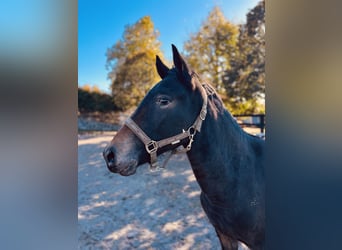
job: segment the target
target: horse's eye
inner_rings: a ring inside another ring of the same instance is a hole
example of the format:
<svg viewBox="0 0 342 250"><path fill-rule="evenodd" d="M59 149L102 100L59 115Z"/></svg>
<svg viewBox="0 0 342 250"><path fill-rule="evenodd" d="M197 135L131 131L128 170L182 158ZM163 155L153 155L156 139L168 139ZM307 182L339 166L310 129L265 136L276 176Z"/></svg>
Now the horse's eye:
<svg viewBox="0 0 342 250"><path fill-rule="evenodd" d="M166 97L159 97L157 100L157 104L161 106L165 106L169 105L171 101Z"/></svg>

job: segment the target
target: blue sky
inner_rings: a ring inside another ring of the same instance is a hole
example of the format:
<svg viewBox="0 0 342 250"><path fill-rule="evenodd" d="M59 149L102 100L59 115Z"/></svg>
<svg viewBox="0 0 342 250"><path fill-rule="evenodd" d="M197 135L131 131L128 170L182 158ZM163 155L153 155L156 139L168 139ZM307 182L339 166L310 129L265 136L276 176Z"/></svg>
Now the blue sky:
<svg viewBox="0 0 342 250"><path fill-rule="evenodd" d="M171 62L171 43L175 44L181 52L182 51L184 42L189 39L190 34L198 31L201 24L206 18L210 10L215 6L220 6L227 19L234 23L240 23L245 22L245 16L248 11L256 5L259 0L149 0L103 0L99 1L83 0L78 0L78 84L81 86L88 84L92 86L96 85L102 90L109 93L110 80L107 79L108 72L105 67L106 61L105 51L122 37L126 25L132 25L139 19L144 16L149 15L154 23L155 27L160 33L159 39L162 44L162 50L167 59Z"/></svg>

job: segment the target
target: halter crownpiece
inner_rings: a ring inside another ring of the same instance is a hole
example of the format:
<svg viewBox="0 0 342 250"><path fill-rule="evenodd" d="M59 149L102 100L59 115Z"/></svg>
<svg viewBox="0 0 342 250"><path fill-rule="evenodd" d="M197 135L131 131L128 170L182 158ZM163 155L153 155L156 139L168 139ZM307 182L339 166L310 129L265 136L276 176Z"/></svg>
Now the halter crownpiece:
<svg viewBox="0 0 342 250"><path fill-rule="evenodd" d="M156 171L165 168L165 166L172 154L169 157L164 163L162 167L158 167L157 156L157 149L169 145L174 145L178 143L184 139L189 138L189 142L187 146L181 151L176 152L186 152L191 150L192 144L194 140L194 137L197 131L200 132L202 124L206 117L207 113L207 109L208 95L213 95L214 91L212 87L206 84L205 83L200 90L203 98L203 102L201 110L198 116L193 124L186 130L183 129L183 132L174 136L164 139L157 141L151 139L130 117L125 121L125 125L132 130L133 133L144 143L147 153L150 154L150 171Z"/></svg>

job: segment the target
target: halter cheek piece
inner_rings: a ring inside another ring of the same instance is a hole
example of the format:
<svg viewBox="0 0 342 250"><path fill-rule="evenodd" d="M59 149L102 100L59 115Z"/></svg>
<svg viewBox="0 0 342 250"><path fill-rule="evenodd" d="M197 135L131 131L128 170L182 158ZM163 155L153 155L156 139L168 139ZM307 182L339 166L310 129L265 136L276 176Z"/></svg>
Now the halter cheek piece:
<svg viewBox="0 0 342 250"><path fill-rule="evenodd" d="M197 131L200 132L202 124L206 117L207 111L208 95L213 95L214 91L212 87L206 84L199 89L203 98L203 102L201 110L198 116L193 124L186 130L183 129L183 132L174 136L164 139L157 141L150 139L145 133L130 117L126 120L125 125L132 130L133 133L144 143L147 153L150 154L150 167L151 171L155 171L165 167L166 164L172 154L165 161L162 167L158 167L157 156L157 149L169 145L174 145L178 143L182 140L188 138L189 142L187 146L182 150L176 152L186 152L191 150L192 144L194 140L194 137Z"/></svg>

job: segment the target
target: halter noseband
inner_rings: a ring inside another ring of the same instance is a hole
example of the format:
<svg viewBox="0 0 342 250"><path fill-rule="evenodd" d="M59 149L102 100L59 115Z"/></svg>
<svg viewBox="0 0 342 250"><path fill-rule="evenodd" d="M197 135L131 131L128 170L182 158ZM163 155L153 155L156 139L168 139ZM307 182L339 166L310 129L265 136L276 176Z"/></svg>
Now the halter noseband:
<svg viewBox="0 0 342 250"><path fill-rule="evenodd" d="M132 130L133 133L144 143L147 153L150 154L150 167L151 171L155 171L165 167L166 163L168 159L167 159L162 167L158 167L157 156L157 152L158 148L161 148L168 145L174 145L178 143L185 138L189 138L189 142L182 152L186 152L191 150L192 144L194 140L194 137L197 131L200 132L202 124L206 117L207 112L208 94L211 95L214 93L212 87L206 84L200 87L200 91L203 98L203 102L201 110L198 116L193 124L186 130L183 129L183 132L174 136L164 139L157 141L153 140L145 134L145 133L130 117L125 121L125 125Z"/></svg>

